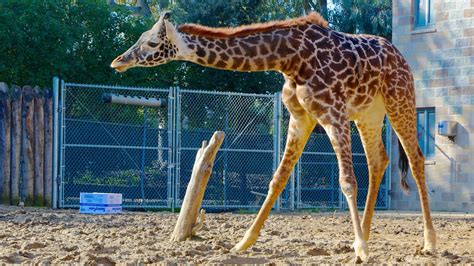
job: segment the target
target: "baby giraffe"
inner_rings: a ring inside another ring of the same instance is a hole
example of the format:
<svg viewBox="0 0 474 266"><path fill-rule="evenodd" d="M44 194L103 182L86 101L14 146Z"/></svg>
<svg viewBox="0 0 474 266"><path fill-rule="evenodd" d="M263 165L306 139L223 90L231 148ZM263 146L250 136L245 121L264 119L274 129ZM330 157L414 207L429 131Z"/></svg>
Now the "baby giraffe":
<svg viewBox="0 0 474 266"><path fill-rule="evenodd" d="M214 28L192 24L186 24L175 27L169 20L170 12L163 12L158 21L151 29L143 33L136 43L111 63L111 67L121 72L133 67L152 67L176 60L185 60L209 67L239 71L278 71L284 76L285 82L282 92L282 100L291 115L288 130L285 152L269 186L268 194L255 220L241 241L233 249L237 251L242 251L253 245L277 198L284 188L291 172L300 156L311 133L318 122L324 128L330 139L338 161L340 187L348 202L355 238L353 246L357 257L365 261L368 257L368 240L375 202L388 159L381 136L384 116L387 115L401 143L402 164L402 185L406 186L406 177L408 162L418 189L424 221L424 251L435 252L436 235L430 214L424 171L424 158L417 141L416 126L415 92L413 78L407 62L396 48L384 38L368 35L354 35L334 31L328 28L328 23L317 13L294 19L254 24L231 28ZM352 162L350 121L355 121L361 136L369 168L369 188L362 223L359 217L357 206L357 185Z"/></svg>

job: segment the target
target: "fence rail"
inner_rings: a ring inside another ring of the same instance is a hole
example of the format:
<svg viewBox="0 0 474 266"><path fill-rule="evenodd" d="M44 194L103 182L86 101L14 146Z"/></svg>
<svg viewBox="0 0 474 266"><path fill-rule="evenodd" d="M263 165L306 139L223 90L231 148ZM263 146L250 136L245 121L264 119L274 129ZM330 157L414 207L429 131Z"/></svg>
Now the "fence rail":
<svg viewBox="0 0 474 266"><path fill-rule="evenodd" d="M27 206L50 206L52 202L52 136L53 116L52 93L50 89L43 89L27 86L21 87L14 85L9 88L8 84L1 82L0 87L0 187L1 202L5 204L12 204L16 205L22 202Z"/></svg>
<svg viewBox="0 0 474 266"><path fill-rule="evenodd" d="M214 131L221 130L226 133L226 138L219 151L202 205L208 208L225 209L258 208L267 192L269 183L283 153L289 116L288 112L282 108L280 94L253 94L188 90L177 88L160 89L71 83L55 80L59 92L58 99L57 128L58 134L57 165L58 196L59 207L78 207L79 192L117 192L123 194L125 208L171 208L180 207L191 173L195 155L202 140L209 139ZM322 128L316 127L284 191L275 205L275 209L316 208L345 208L345 202L338 185L338 165L330 142ZM368 185L368 172L364 152L356 128L353 124L353 137L354 168L360 188L358 203L363 207ZM143 99L162 99L168 104L160 107L106 103L102 101L102 95L108 93ZM388 180L384 177L375 207L388 208ZM386 137L388 126L382 131Z"/></svg>

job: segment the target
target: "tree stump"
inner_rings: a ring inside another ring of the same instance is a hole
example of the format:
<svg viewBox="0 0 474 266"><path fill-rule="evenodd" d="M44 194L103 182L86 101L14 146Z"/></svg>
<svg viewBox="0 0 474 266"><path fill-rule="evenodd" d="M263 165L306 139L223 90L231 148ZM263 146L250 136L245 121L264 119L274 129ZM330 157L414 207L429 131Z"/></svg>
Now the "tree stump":
<svg viewBox="0 0 474 266"><path fill-rule="evenodd" d="M208 146L207 141L203 141L201 149L198 150L195 161L190 181L188 185L179 216L173 233L171 237L171 241L184 241L195 235L197 231L203 227L205 219L205 215L204 210L201 210L201 221L197 224L197 218L204 194L212 169L217 152L223 142L225 133L217 130L213 135Z"/></svg>

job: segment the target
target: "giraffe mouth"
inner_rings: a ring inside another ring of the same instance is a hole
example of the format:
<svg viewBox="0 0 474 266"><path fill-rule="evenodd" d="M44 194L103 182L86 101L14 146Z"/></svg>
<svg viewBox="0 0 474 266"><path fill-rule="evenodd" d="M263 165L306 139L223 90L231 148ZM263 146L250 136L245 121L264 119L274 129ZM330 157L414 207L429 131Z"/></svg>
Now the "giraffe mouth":
<svg viewBox="0 0 474 266"><path fill-rule="evenodd" d="M111 64L110 67L114 69L118 72L125 72L128 68L132 67L128 64L129 63L123 62L121 57L117 57Z"/></svg>
<svg viewBox="0 0 474 266"><path fill-rule="evenodd" d="M121 72L125 72L128 68L127 66L120 66L118 67L111 67L113 68L118 72L123 73Z"/></svg>

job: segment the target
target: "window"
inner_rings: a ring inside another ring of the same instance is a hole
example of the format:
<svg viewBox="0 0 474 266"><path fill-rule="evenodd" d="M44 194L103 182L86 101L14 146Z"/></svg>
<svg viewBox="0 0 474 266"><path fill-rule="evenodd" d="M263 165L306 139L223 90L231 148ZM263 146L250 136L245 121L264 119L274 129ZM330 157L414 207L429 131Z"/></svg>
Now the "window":
<svg viewBox="0 0 474 266"><path fill-rule="evenodd" d="M420 28L427 27L433 24L434 24L434 20L435 14L433 6L433 1L435 0L414 0L414 10L415 24L415 28Z"/></svg>
<svg viewBox="0 0 474 266"><path fill-rule="evenodd" d="M417 110L417 132L418 142L420 147L424 154L426 158L433 156L435 152L435 141L436 125L435 108L423 108Z"/></svg>

